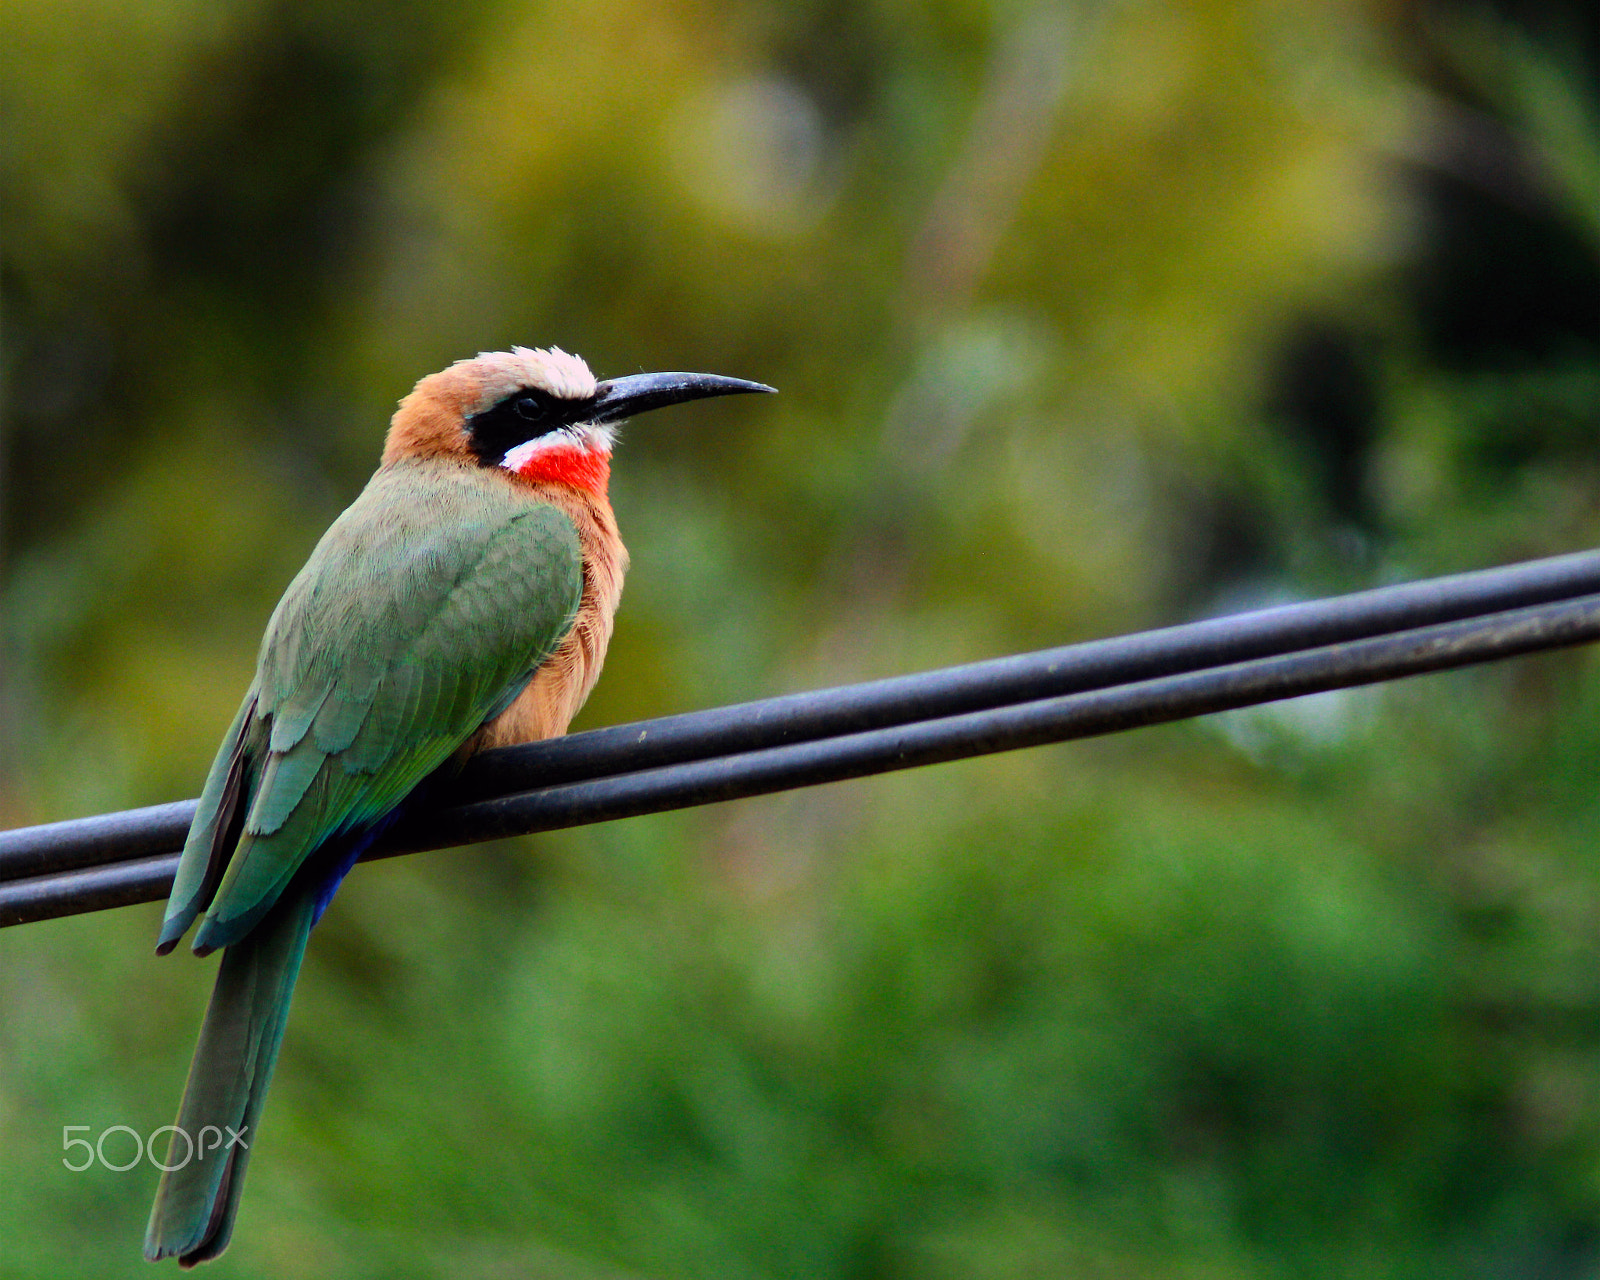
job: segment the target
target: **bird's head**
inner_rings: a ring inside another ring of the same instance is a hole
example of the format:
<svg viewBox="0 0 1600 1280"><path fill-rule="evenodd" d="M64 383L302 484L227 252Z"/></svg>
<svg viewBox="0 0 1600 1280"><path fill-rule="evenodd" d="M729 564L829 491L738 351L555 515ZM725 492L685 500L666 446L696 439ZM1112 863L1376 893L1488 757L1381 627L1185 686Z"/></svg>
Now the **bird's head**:
<svg viewBox="0 0 1600 1280"><path fill-rule="evenodd" d="M583 360L560 350L517 347L508 352L484 353L421 379L400 405L392 420L383 456L384 464L411 457L451 458L506 470L529 481L565 483L603 495L607 486L614 425L625 417L684 401L721 395L775 390L763 384L716 375L691 373L638 374L598 383Z"/></svg>

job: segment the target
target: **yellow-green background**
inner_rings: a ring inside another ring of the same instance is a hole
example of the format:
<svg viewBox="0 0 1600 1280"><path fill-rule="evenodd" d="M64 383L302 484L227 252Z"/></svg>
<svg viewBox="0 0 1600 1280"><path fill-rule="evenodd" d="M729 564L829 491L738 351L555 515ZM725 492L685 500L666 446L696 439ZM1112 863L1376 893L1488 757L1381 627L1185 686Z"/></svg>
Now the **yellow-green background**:
<svg viewBox="0 0 1600 1280"><path fill-rule="evenodd" d="M1600 539L1600 65L1586 4L1250 0L825 0L309 3L227 0L7 0L0 12L0 243L4 418L0 436L0 825L16 825L192 796L249 674L264 617L317 536L371 471L388 411L418 376L481 349L558 343L607 374L688 367L760 379L783 393L653 414L623 433L612 492L634 561L606 673L580 724L598 725L1140 629L1207 614L1580 548ZM1024 1279L1063 1277L1576 1277L1600 1274L1600 670L1577 652L1185 725L360 869L314 938L224 1276ZM171 1120L214 962L154 957L155 905L0 932L0 1276L147 1276L138 1248L155 1171L64 1170L62 1126L154 1128Z"/></svg>

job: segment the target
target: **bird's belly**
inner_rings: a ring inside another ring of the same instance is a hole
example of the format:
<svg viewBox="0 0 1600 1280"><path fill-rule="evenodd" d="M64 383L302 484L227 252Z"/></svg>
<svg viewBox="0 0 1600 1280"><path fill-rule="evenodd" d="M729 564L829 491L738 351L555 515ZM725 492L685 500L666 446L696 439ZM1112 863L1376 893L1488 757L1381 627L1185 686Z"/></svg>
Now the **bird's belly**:
<svg viewBox="0 0 1600 1280"><path fill-rule="evenodd" d="M585 642L580 620L556 652L540 666L526 687L507 709L480 730L471 747L474 751L563 735L586 699L599 674L610 629L608 618L597 646Z"/></svg>

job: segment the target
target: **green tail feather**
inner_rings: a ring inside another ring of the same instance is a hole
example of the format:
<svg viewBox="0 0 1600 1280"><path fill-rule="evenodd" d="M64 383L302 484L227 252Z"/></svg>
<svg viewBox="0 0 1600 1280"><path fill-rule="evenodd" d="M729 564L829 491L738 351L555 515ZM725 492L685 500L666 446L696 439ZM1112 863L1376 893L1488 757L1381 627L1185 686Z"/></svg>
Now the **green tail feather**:
<svg viewBox="0 0 1600 1280"><path fill-rule="evenodd" d="M288 1010L313 919L314 894L292 889L244 939L225 949L186 1085L166 1165L176 1165L192 1152L183 1167L162 1173L146 1235L144 1253L152 1262L173 1255L186 1267L221 1254L230 1239L250 1152L287 1019Z"/></svg>

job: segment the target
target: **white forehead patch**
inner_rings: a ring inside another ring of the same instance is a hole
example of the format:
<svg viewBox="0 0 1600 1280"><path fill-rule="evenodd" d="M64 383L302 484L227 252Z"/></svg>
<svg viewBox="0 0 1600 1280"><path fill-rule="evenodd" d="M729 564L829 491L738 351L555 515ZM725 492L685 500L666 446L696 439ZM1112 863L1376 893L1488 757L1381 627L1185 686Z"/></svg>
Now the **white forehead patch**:
<svg viewBox="0 0 1600 1280"><path fill-rule="evenodd" d="M520 390L533 388L560 399L579 400L591 398L596 392L596 380L583 359L557 348L535 349L518 346L507 352L481 353L476 357L456 362L456 369L471 366L471 372L476 374L480 393L479 403L469 412L479 412Z"/></svg>

